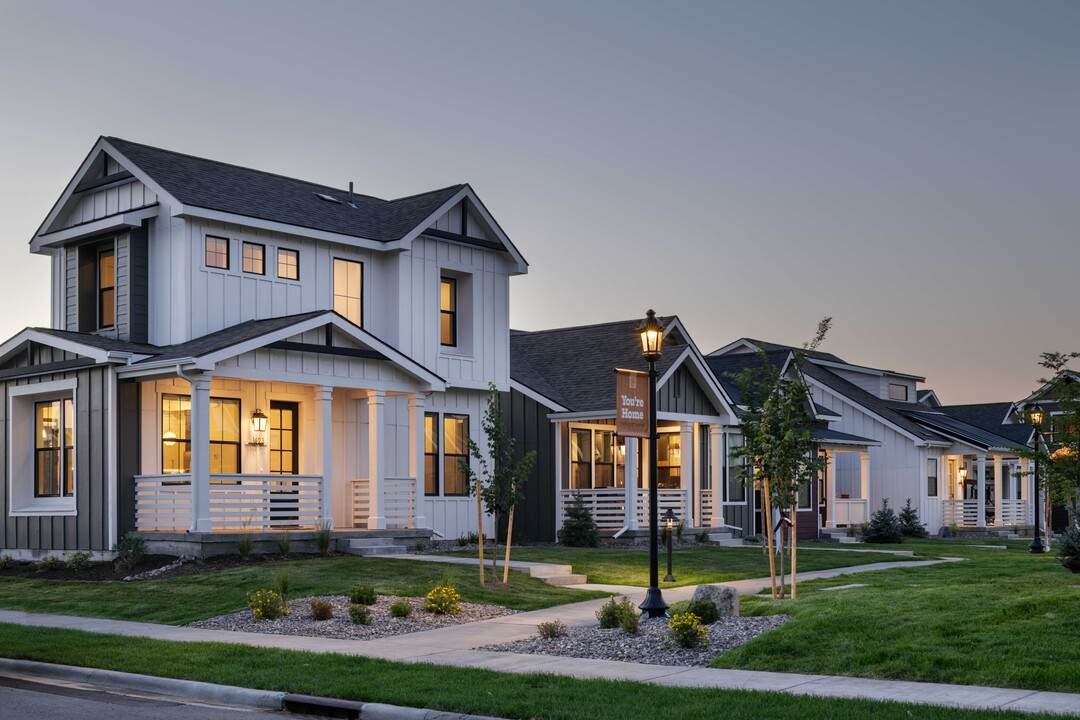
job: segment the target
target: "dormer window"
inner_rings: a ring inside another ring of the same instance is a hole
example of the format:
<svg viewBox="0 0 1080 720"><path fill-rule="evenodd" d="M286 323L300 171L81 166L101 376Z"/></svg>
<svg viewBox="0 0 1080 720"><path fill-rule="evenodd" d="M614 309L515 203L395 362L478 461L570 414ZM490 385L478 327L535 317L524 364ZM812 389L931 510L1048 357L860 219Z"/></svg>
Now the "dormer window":
<svg viewBox="0 0 1080 720"><path fill-rule="evenodd" d="M97 257L97 293L98 329L110 328L115 325L115 252L111 245L99 251Z"/></svg>
<svg viewBox="0 0 1080 720"><path fill-rule="evenodd" d="M908 388L906 385L894 383L889 383L889 400L908 401Z"/></svg>
<svg viewBox="0 0 1080 720"><path fill-rule="evenodd" d="M205 263L208 268L229 269L229 239L207 235L205 239Z"/></svg>
<svg viewBox="0 0 1080 720"><path fill-rule="evenodd" d="M77 282L78 292L78 329L82 332L95 332L100 330L111 329L116 326L116 247L113 239L104 242L81 246L78 250L79 273Z"/></svg>

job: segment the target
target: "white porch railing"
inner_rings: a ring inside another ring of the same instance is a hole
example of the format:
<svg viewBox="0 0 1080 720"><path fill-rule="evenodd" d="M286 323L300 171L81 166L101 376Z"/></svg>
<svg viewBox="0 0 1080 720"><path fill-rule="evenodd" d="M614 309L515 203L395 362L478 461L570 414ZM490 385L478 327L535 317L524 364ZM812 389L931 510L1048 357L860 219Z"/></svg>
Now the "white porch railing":
<svg viewBox="0 0 1080 720"><path fill-rule="evenodd" d="M383 483L383 494L381 511L385 529L415 529L416 507L415 482L413 478L384 478ZM368 527L368 520L372 513L371 493L373 487L368 479L352 480L352 518L354 527Z"/></svg>
<svg viewBox="0 0 1080 720"><path fill-rule="evenodd" d="M602 530L617 530L627 526L626 499L626 491L622 488L597 488L599 489L561 490L562 499L563 516L560 520L560 527L565 518L565 510L571 503L575 495L580 495L591 514L598 528Z"/></svg>
<svg viewBox="0 0 1080 720"><path fill-rule="evenodd" d="M1001 525L1027 525L1027 501L1018 499L1005 499L1000 501L1001 509Z"/></svg>
<svg viewBox="0 0 1080 720"><path fill-rule="evenodd" d="M306 475L212 475L210 483L209 508L212 532L247 531L268 531L277 528L317 528L322 520L322 477ZM190 475L136 476L136 529L148 532L181 532L189 529L192 520Z"/></svg>
<svg viewBox="0 0 1080 720"><path fill-rule="evenodd" d="M719 518L717 512L717 505L715 499L715 494L712 489L700 490L700 512L699 525L702 527L715 527Z"/></svg>
<svg viewBox="0 0 1080 720"><path fill-rule="evenodd" d="M833 525L859 525L868 522L867 504L867 500L862 498L848 499L838 499L834 499L834 518L832 518Z"/></svg>
<svg viewBox="0 0 1080 720"><path fill-rule="evenodd" d="M688 524L689 516L687 503L688 495L687 491L680 489L658 488L658 516L662 517L668 508L672 509L680 522ZM649 489L638 489L637 506L639 527L645 528L649 527Z"/></svg>
<svg viewBox="0 0 1080 720"><path fill-rule="evenodd" d="M973 527L980 526L979 520L978 499L954 499L942 501L943 511L943 523L948 526ZM1001 507L1001 526L1027 525L1027 505L1025 500L1005 499L1000 501ZM994 505L986 502L986 520L983 524L987 526L994 526Z"/></svg>

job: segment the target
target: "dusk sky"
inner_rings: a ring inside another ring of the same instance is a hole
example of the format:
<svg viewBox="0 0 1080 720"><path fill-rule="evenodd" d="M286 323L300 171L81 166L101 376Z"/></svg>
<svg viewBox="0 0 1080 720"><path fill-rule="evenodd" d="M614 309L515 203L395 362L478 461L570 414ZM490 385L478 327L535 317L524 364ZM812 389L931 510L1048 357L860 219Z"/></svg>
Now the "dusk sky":
<svg viewBox="0 0 1080 720"><path fill-rule="evenodd" d="M49 261L28 252L27 243L98 136L108 135L332 185L390 198L469 181L531 264L529 275L512 280L511 320L514 328L537 329L640 317L649 307L681 318L704 353L742 336L800 345L827 314L835 326L822 348L851 362L921 374L946 404L1018 399L1035 387L1039 352L1080 348L1080 2L870 2L267 2L0 2L0 264L0 336L8 338L26 325L49 325Z"/></svg>

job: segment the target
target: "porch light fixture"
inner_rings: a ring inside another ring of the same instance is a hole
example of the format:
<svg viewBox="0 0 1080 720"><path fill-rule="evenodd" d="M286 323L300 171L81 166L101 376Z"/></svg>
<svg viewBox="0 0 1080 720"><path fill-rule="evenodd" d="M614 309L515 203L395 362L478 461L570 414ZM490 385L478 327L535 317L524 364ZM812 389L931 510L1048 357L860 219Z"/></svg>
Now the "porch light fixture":
<svg viewBox="0 0 1080 720"><path fill-rule="evenodd" d="M644 359L649 363L649 478L649 556L650 564L649 587L640 609L649 618L667 617L668 604L664 601L659 587L658 572L658 539L657 442L658 438L656 396L657 375L655 363L660 358L664 326L656 317L654 311L649 309L645 319L638 325Z"/></svg>
<svg viewBox="0 0 1080 720"><path fill-rule="evenodd" d="M1041 521L1042 510L1040 502L1039 471L1039 460L1037 454L1034 459L1034 474L1033 478L1034 496L1033 505L1035 522L1034 527L1034 537L1029 546L1029 552L1033 554L1044 554L1047 550L1042 540ZM1040 405L1036 403L1029 408L1028 415L1029 422L1034 428L1033 436L1034 449L1038 452L1040 447L1041 427L1046 415Z"/></svg>
<svg viewBox="0 0 1080 720"><path fill-rule="evenodd" d="M261 411L261 409L256 408L251 417L251 430L252 438L249 444L254 445L265 445L265 434L267 426L268 416Z"/></svg>
<svg viewBox="0 0 1080 720"><path fill-rule="evenodd" d="M675 522L677 518L672 509L669 506L663 518L665 520L667 529L667 574L663 581L668 582L675 582L672 570L672 555L673 537Z"/></svg>
<svg viewBox="0 0 1080 720"><path fill-rule="evenodd" d="M961 482L964 482L968 473L968 470L966 466L961 466L958 471Z"/></svg>

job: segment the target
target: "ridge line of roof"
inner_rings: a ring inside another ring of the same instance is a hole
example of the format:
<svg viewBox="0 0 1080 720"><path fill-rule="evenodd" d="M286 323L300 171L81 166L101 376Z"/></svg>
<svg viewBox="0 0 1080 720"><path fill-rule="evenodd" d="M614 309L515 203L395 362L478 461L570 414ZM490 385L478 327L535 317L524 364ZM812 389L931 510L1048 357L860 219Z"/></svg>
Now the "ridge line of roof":
<svg viewBox="0 0 1080 720"><path fill-rule="evenodd" d="M639 322L645 318L633 318L629 319L610 321L581 325L568 326L538 330L525 330L510 328L510 333L518 333L524 335L529 335L574 330L582 330L600 327ZM663 319L672 318L678 319L677 315L658 316Z"/></svg>

